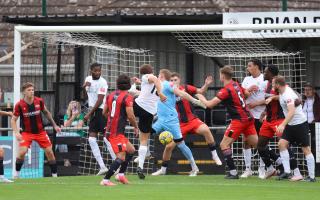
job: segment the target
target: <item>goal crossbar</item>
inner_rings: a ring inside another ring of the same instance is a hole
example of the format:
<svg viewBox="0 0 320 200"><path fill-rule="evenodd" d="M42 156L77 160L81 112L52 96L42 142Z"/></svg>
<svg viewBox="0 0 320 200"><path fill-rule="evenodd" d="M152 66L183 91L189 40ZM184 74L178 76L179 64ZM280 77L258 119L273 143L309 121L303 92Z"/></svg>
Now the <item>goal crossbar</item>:
<svg viewBox="0 0 320 200"><path fill-rule="evenodd" d="M19 25L15 26L15 30L19 32L165 32L188 31L219 31L226 30L224 31L249 30L264 30L297 29L320 29L320 23L295 23L293 24L244 24L222 25L213 24L203 25L143 25L139 25L109 26L25 26Z"/></svg>

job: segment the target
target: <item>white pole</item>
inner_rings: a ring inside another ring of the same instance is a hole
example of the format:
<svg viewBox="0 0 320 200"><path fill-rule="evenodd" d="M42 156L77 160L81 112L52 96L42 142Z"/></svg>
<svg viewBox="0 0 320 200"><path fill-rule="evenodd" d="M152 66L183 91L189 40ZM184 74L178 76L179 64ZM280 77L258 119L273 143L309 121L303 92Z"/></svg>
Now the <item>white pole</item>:
<svg viewBox="0 0 320 200"><path fill-rule="evenodd" d="M164 32L187 31L219 31L224 30L228 31L235 30L256 30L295 29L320 29L320 23L293 23L289 24L245 24L219 25L215 24L203 25L142 25L132 26L134 25L124 26L15 26L16 30L23 32Z"/></svg>
<svg viewBox="0 0 320 200"><path fill-rule="evenodd" d="M20 89L21 69L21 34L16 28L14 31L14 101L14 105L19 101L20 97ZM18 149L17 141L15 136L13 133L13 141L12 160L12 177L14 176L15 170L15 166ZM17 122L18 130L20 129L20 122L19 118Z"/></svg>

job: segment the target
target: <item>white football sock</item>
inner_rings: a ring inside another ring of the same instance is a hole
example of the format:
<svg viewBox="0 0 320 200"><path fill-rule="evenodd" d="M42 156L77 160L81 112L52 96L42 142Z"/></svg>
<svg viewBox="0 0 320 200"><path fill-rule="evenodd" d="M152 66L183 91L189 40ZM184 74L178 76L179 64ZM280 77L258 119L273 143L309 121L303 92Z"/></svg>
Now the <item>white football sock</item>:
<svg viewBox="0 0 320 200"><path fill-rule="evenodd" d="M282 160L282 163L284 168L284 172L286 173L290 173L291 171L290 167L289 154L288 150L283 150L285 151L280 151L280 155Z"/></svg>
<svg viewBox="0 0 320 200"><path fill-rule="evenodd" d="M313 179L314 177L315 179L315 161L314 157L312 153L310 153L310 154L306 156L306 158L308 170L309 177Z"/></svg>
<svg viewBox="0 0 320 200"><path fill-rule="evenodd" d="M107 148L109 152L112 159L113 160L117 159L116 158L116 156L112 148L111 144L107 139L106 137L103 137L103 139L105 143L107 146Z"/></svg>
<svg viewBox="0 0 320 200"><path fill-rule="evenodd" d="M161 166L161 170L165 175L167 167Z"/></svg>
<svg viewBox="0 0 320 200"><path fill-rule="evenodd" d="M191 167L193 171L196 170L198 170L198 168L195 162L194 158L193 158L189 160Z"/></svg>
<svg viewBox="0 0 320 200"><path fill-rule="evenodd" d="M89 137L89 139L88 139L92 152L100 167L100 169L102 169L106 168L102 158L100 150L95 137Z"/></svg>
<svg viewBox="0 0 320 200"><path fill-rule="evenodd" d="M282 160L280 156L276 161L275 161L277 165L281 165L282 164Z"/></svg>
<svg viewBox="0 0 320 200"><path fill-rule="evenodd" d="M138 165L142 170L143 168L145 159L148 149L148 147L146 146L140 145L138 152Z"/></svg>
<svg viewBox="0 0 320 200"><path fill-rule="evenodd" d="M267 167L267 171L271 171L275 169L274 168L273 165L269 165L271 166Z"/></svg>
<svg viewBox="0 0 320 200"><path fill-rule="evenodd" d="M260 168L265 168L265 164L261 157L260 156L259 165Z"/></svg>
<svg viewBox="0 0 320 200"><path fill-rule="evenodd" d="M237 170L233 169L235 170L230 170L230 174L234 176L237 175Z"/></svg>
<svg viewBox="0 0 320 200"><path fill-rule="evenodd" d="M246 168L247 169L251 170L251 161L252 153L251 148L249 149L243 149L244 160Z"/></svg>
<svg viewBox="0 0 320 200"><path fill-rule="evenodd" d="M301 176L301 173L298 167L293 170L294 176Z"/></svg>
<svg viewBox="0 0 320 200"><path fill-rule="evenodd" d="M212 157L213 159L218 158L218 155L216 150L212 150L214 151L211 151Z"/></svg>

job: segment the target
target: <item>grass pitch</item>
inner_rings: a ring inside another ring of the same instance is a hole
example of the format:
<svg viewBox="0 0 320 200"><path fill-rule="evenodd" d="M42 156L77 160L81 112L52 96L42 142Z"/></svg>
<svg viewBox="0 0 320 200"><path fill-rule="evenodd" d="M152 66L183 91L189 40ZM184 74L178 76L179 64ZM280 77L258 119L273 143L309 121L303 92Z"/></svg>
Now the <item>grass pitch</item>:
<svg viewBox="0 0 320 200"><path fill-rule="evenodd" d="M221 175L202 175L195 177L167 175L157 177L147 176L145 180L140 180L135 176L127 176L131 184L127 185L119 185L112 187L106 187L98 185L103 177L93 176L61 177L57 178L27 179L16 180L14 184L0 184L0 200L92 200L90 199L98 200L102 199L115 200L125 199L126 200L145 200L143 199L158 200L172 199L177 200L204 200L208 199L229 200L258 200L270 199L285 200L320 200L320 182L313 183L301 182L277 181L273 179L267 180L261 180L256 177L252 177L247 179L233 180L225 180Z"/></svg>

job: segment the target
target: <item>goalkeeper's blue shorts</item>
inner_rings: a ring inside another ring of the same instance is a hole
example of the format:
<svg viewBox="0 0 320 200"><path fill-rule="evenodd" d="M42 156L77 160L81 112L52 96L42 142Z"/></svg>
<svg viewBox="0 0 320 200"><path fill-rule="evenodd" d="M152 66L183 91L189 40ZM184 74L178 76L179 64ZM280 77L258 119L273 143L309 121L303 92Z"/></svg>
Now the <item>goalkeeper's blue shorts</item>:
<svg viewBox="0 0 320 200"><path fill-rule="evenodd" d="M168 131L173 135L173 139L175 140L183 138L182 137L182 135L179 122L178 120L166 121L165 122L161 120L158 119L152 126L152 128L156 133L157 135L164 131Z"/></svg>

